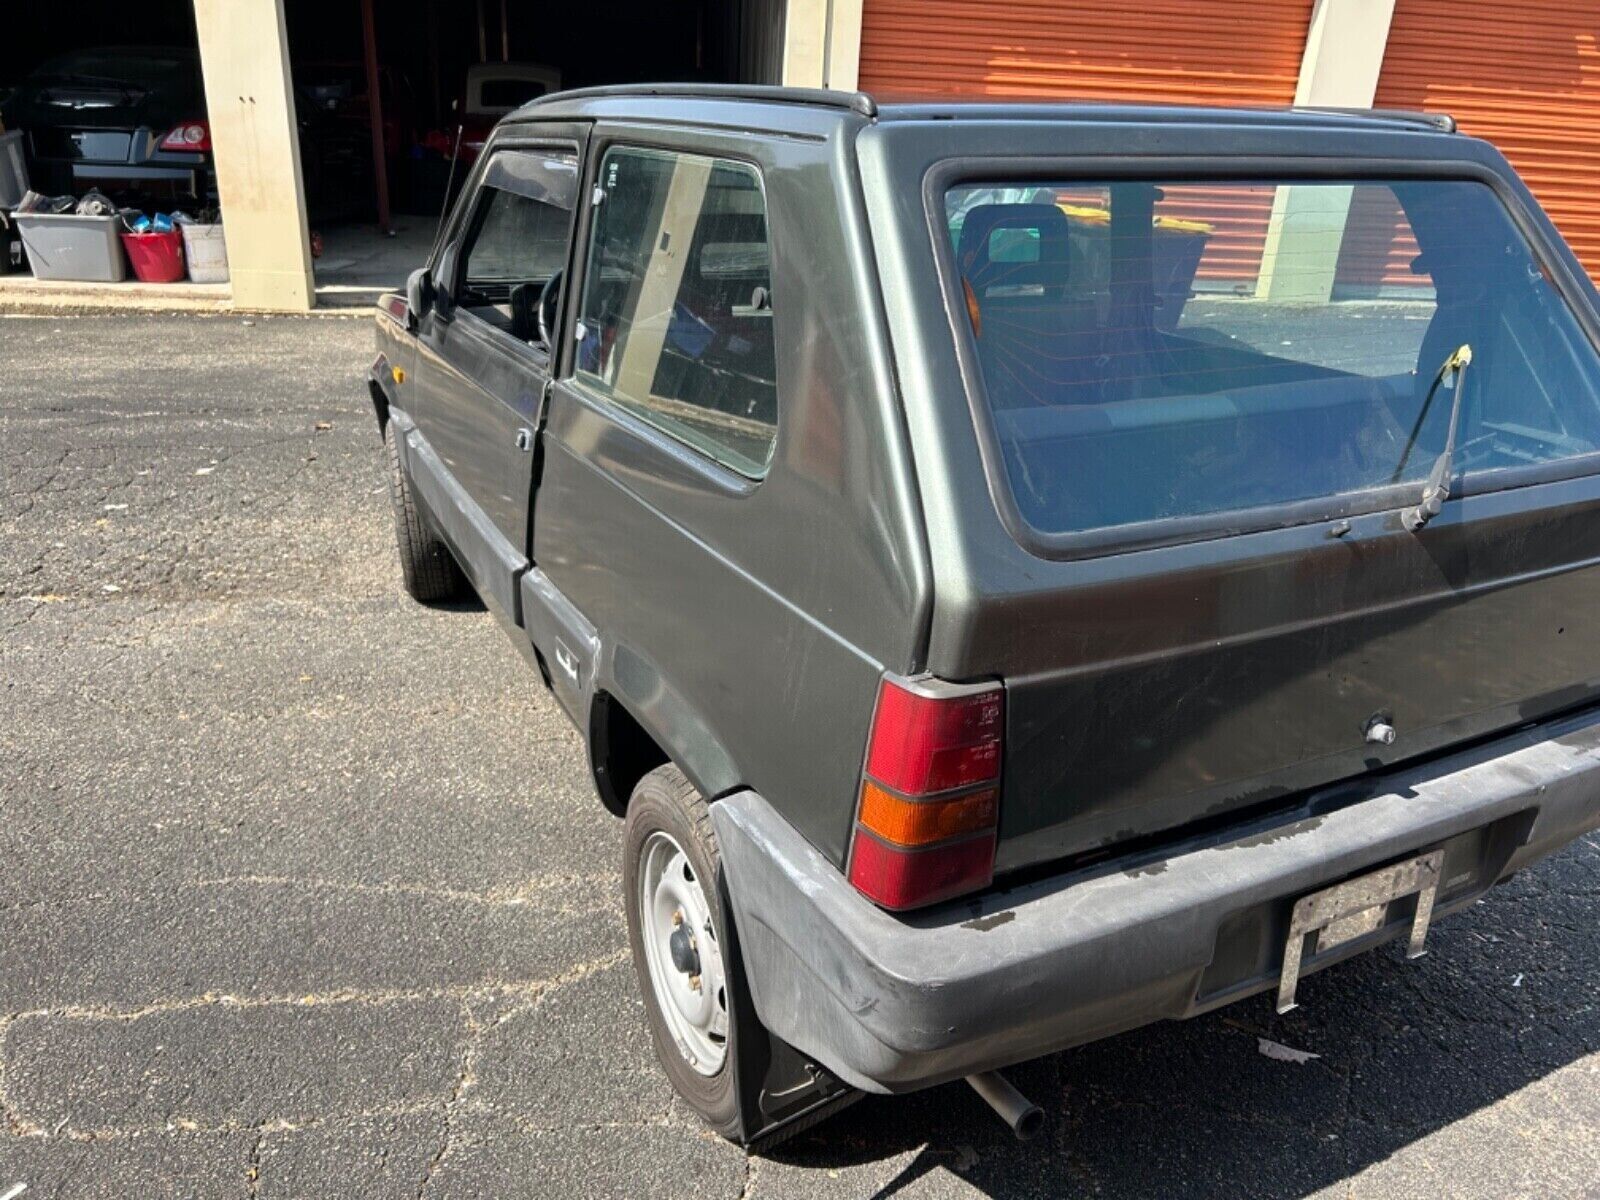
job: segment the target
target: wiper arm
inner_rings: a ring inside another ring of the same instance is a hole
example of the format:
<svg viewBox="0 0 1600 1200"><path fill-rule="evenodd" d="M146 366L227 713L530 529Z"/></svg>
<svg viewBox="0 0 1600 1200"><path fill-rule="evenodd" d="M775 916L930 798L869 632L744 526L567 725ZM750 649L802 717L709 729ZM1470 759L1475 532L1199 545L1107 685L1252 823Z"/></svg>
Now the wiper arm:
<svg viewBox="0 0 1600 1200"><path fill-rule="evenodd" d="M1420 530L1441 511L1443 502L1448 498L1458 428L1462 404L1466 368L1472 359L1471 345L1464 343L1448 356L1437 372L1426 396L1393 478L1394 483L1399 481L1437 390L1449 374L1455 373L1452 402L1445 444L1428 477L1418 503L1402 510L1401 519L1407 530L1414 532Z"/></svg>

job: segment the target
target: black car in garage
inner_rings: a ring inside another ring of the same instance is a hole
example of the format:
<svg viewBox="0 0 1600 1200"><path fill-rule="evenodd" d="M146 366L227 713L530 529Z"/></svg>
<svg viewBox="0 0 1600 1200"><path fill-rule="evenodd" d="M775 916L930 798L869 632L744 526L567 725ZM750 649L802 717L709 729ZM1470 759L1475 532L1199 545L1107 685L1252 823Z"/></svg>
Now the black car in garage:
<svg viewBox="0 0 1600 1200"><path fill-rule="evenodd" d="M161 198L210 200L217 194L198 52L180 47L106 47L72 52L47 61L22 80L3 107L5 126L26 131L33 187L48 194L80 193L94 187L110 193L130 193Z"/></svg>
<svg viewBox="0 0 1600 1200"><path fill-rule="evenodd" d="M5 128L25 130L33 188L48 194L81 194L94 187L121 201L151 207L200 207L218 202L211 136L198 52L192 48L123 46L73 51L45 62L24 78L0 108ZM365 191L370 169L370 141L365 129L351 128L304 96L297 97L298 133L308 206L315 212L341 211Z"/></svg>

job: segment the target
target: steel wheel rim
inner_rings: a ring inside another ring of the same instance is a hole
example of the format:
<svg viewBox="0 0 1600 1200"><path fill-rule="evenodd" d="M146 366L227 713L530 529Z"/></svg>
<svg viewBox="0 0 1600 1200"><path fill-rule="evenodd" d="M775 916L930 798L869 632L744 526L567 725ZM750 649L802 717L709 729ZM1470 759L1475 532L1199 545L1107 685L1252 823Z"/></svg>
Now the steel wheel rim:
<svg viewBox="0 0 1600 1200"><path fill-rule="evenodd" d="M725 972L707 897L685 851L671 835L661 830L651 834L642 848L639 881L640 928L649 979L659 1012L682 1057L700 1076L713 1076L722 1068L726 1057L728 1021ZM676 956L673 936L679 935Z"/></svg>

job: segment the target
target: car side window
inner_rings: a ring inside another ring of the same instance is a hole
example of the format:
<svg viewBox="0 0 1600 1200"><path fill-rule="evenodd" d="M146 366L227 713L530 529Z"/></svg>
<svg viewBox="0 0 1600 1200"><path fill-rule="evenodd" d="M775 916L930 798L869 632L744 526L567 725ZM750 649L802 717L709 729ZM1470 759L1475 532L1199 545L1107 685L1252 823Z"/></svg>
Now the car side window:
<svg viewBox="0 0 1600 1200"><path fill-rule="evenodd" d="M575 154L514 150L498 152L487 168L469 221L455 295L457 305L523 342L544 345L538 313L543 303L547 326L552 320L568 252L577 182L577 160Z"/></svg>
<svg viewBox="0 0 1600 1200"><path fill-rule="evenodd" d="M766 474L776 435L777 404L770 253L764 195L758 173L748 164L696 155L616 146L606 153L599 171L600 202L593 223L578 332L577 374L614 403L727 467L754 479Z"/></svg>

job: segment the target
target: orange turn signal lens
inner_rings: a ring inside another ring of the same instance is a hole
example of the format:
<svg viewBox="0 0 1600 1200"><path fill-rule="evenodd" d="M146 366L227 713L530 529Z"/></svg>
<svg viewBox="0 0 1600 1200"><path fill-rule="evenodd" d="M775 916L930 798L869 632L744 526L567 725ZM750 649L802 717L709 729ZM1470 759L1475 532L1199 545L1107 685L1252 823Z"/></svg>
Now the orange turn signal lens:
<svg viewBox="0 0 1600 1200"><path fill-rule="evenodd" d="M863 784L859 817L861 825L886 841L901 846L915 847L994 828L997 820L998 790L991 788L946 800L905 800L868 779Z"/></svg>
<svg viewBox="0 0 1600 1200"><path fill-rule="evenodd" d="M965 303L975 338L982 338L982 324L981 309L974 289L969 281L963 276L962 283Z"/></svg>

